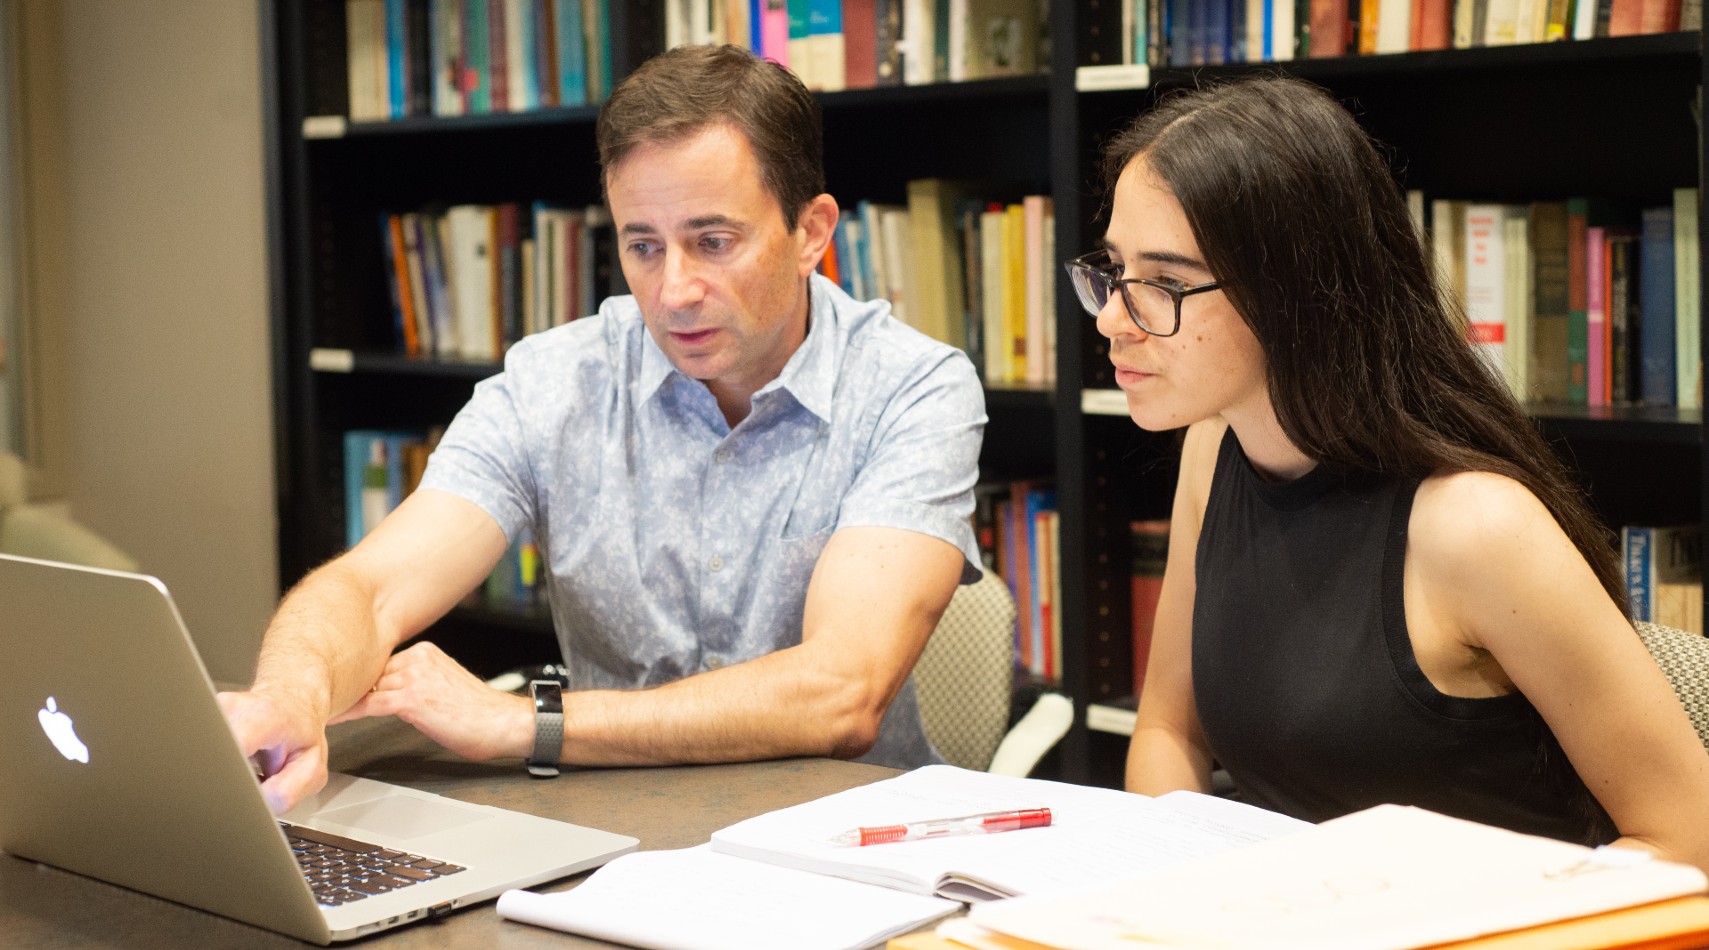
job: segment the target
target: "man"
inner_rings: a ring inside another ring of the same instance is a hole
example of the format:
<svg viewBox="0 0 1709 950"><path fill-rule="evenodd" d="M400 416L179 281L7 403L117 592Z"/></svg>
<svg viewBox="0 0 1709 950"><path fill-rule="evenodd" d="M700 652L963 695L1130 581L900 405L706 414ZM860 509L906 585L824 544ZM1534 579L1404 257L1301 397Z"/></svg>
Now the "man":
<svg viewBox="0 0 1709 950"><path fill-rule="evenodd" d="M597 315L523 340L508 353L504 373L480 384L435 451L420 488L355 548L312 573L285 598L266 634L251 689L221 697L238 742L260 765L270 806L281 812L326 781L326 722L393 714L466 759L525 757L544 772L561 763L623 765L732 761L799 755L855 757L906 767L933 761L907 676L959 580L978 577L978 557L967 521L984 418L982 393L966 356L898 324L883 304L858 304L815 273L839 213L823 185L818 104L787 71L735 48L680 47L648 62L619 85L600 114L597 133L604 184L632 297L607 299ZM554 620L573 690L562 695L562 741L529 698L492 690L429 643L392 653L477 587L525 525L541 544Z"/></svg>

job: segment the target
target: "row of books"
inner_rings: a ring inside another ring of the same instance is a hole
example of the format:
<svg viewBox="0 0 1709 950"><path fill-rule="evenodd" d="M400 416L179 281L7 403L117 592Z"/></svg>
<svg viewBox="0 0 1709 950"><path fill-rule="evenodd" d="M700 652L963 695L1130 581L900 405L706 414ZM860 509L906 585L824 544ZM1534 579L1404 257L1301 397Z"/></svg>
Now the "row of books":
<svg viewBox="0 0 1709 950"><path fill-rule="evenodd" d="M821 270L857 299L885 299L899 318L932 337L966 350L987 383L1053 383L1056 331L1054 310L1056 263L1053 208L1047 196L1031 195L1011 204L974 197L966 186L940 178L909 181L906 205L861 202L851 211L844 211Z"/></svg>
<svg viewBox="0 0 1709 950"><path fill-rule="evenodd" d="M363 429L346 431L343 438L343 459L346 518L346 547L354 547L419 485L428 458L444 430L441 426L425 431ZM470 604L483 600L490 605L533 605L539 601L543 575L539 553L531 534L525 530L509 547L482 586L472 594Z"/></svg>
<svg viewBox="0 0 1709 950"><path fill-rule="evenodd" d="M1638 209L1610 200L1583 198L1515 205L1439 200L1430 202L1430 236L1441 272L1468 312L1470 334L1522 400L1596 406L1638 404L1692 408L1701 406L1699 249L1696 188L1675 189L1672 205Z"/></svg>
<svg viewBox="0 0 1709 950"><path fill-rule="evenodd" d="M601 206L573 209L537 204L460 205L383 216L382 240L398 350L407 355L478 361L497 361L509 345L524 336L590 314L607 294L624 292L620 267L614 261L615 248L609 213Z"/></svg>
<svg viewBox="0 0 1709 950"><path fill-rule="evenodd" d="M1122 6L1122 54L1125 63L1173 67L1466 48L1662 33L1701 28L1701 0L1290 0L1127 0Z"/></svg>
<svg viewBox="0 0 1709 950"><path fill-rule="evenodd" d="M1630 612L1633 620L1651 622L1704 635L1702 572L1702 541L1700 525L1672 526L1627 526L1621 529L1621 544Z"/></svg>
<svg viewBox="0 0 1709 950"><path fill-rule="evenodd" d="M1046 682L1058 681L1061 670L1061 625L1056 610L1060 585L1059 557L1059 519L1055 493L1048 482L1021 480L1005 483L986 483L976 486L973 524L985 569L996 573L1006 581L1016 606L1015 665Z"/></svg>
<svg viewBox="0 0 1709 950"><path fill-rule="evenodd" d="M348 116L352 121L385 121L417 116L454 116L522 111L599 102L612 84L608 0L346 0Z"/></svg>
<svg viewBox="0 0 1709 950"><path fill-rule="evenodd" d="M1035 0L665 0L665 45L727 43L743 46L792 69L809 89L831 91L901 84L922 84L1028 74L1043 68L1044 5Z"/></svg>
<svg viewBox="0 0 1709 950"><path fill-rule="evenodd" d="M942 179L910 181L906 206L865 202L843 213L821 270L857 299L886 299L900 318L937 339L965 349L989 382L1050 382L1054 377L1054 223L1049 198L1031 195L1009 205L966 197L966 189ZM407 355L494 362L520 337L593 313L606 295L625 292L609 213L602 205L576 209L513 202L494 205L467 204L383 215L380 232L398 351Z"/></svg>
<svg viewBox="0 0 1709 950"><path fill-rule="evenodd" d="M386 121L418 116L455 116L524 111L602 102L612 85L610 0L346 0L348 117L354 121ZM686 43L733 43L790 67L810 88L824 91L963 80L1033 73L1043 68L1043 10L1037 0L665 0L664 48Z"/></svg>

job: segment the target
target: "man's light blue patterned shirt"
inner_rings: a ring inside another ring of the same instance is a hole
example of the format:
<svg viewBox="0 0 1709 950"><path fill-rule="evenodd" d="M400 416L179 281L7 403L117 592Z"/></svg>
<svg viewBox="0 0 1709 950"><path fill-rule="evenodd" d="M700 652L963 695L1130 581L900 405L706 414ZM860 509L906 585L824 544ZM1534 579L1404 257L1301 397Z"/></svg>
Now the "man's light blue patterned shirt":
<svg viewBox="0 0 1709 950"><path fill-rule="evenodd" d="M836 528L867 525L908 529L945 540L964 552L964 581L978 577L980 563L969 520L985 415L982 390L967 356L896 321L885 303L860 303L816 274L812 277L809 335L777 378L754 395L750 415L731 430L706 385L678 372L648 334L632 296L607 299L597 315L528 337L509 349L503 373L480 383L431 458L421 486L460 495L489 512L512 541L527 526L541 547L556 631L574 688L634 688L658 685L800 643L807 585L821 551ZM868 760L905 768L937 760L921 730L911 681L894 702Z"/></svg>

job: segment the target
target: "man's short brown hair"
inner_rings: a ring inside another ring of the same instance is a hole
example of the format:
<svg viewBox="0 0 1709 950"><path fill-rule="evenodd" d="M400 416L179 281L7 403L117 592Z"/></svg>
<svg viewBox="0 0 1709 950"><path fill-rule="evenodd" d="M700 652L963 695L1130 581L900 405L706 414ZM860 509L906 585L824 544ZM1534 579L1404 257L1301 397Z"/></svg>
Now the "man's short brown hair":
<svg viewBox="0 0 1709 950"><path fill-rule="evenodd" d="M725 122L743 134L759 160L762 184L779 202L787 226L793 230L806 203L825 191L821 115L817 100L789 70L733 45L715 46L678 46L647 61L617 85L599 113L595 134L603 180L607 182L613 169L638 146L677 143L709 126Z"/></svg>

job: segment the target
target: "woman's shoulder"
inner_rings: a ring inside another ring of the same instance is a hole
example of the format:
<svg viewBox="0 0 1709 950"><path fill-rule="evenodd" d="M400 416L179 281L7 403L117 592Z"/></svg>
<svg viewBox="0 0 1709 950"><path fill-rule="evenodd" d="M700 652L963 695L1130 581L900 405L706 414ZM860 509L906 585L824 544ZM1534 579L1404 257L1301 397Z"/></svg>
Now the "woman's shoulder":
<svg viewBox="0 0 1709 950"><path fill-rule="evenodd" d="M1451 576L1464 571L1482 572L1491 563L1536 555L1541 548L1557 549L1566 535L1547 508L1527 486L1508 476L1486 471L1463 471L1429 476L1420 483L1409 522L1408 556Z"/></svg>

